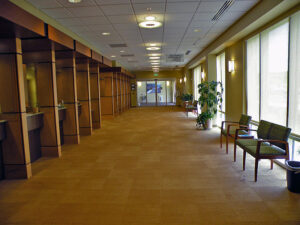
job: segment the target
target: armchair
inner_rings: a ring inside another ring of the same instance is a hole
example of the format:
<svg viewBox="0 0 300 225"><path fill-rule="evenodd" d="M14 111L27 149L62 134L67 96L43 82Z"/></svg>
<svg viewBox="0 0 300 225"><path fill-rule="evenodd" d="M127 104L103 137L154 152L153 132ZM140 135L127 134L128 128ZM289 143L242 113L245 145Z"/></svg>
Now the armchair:
<svg viewBox="0 0 300 225"><path fill-rule="evenodd" d="M271 169L273 169L273 159L282 159L289 160L289 149L288 138L291 132L291 129L280 125L275 124L262 120L259 125L258 130L252 130L257 132L257 139L244 139L241 137L237 137L235 143L234 148L234 152L236 152L236 145L243 149L243 170L245 170L246 152L255 158L255 170L254 172L255 182L257 181L258 165L260 159L270 159L271 163ZM235 135L237 135L239 130L238 128Z"/></svg>
<svg viewBox="0 0 300 225"><path fill-rule="evenodd" d="M225 136L226 138L226 154L228 154L228 146L229 138L233 138L234 139L238 136L234 135L236 134L236 130L239 129L238 135L241 135L245 137L243 138L253 138L253 137L249 135L248 131L247 131L241 128L249 128L249 124L251 120L252 117L247 115L242 114L240 119L238 122L232 121L222 121L220 135L220 146L222 149L222 136ZM226 125L226 127L223 126Z"/></svg>

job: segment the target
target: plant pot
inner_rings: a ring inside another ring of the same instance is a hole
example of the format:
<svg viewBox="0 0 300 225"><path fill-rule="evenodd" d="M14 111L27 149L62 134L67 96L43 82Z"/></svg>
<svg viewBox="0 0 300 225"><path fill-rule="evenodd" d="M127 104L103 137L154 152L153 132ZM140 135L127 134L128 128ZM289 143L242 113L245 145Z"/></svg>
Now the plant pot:
<svg viewBox="0 0 300 225"><path fill-rule="evenodd" d="M208 129L212 129L212 123L213 125L212 120L213 119L207 119L205 123L205 127L203 128Z"/></svg>

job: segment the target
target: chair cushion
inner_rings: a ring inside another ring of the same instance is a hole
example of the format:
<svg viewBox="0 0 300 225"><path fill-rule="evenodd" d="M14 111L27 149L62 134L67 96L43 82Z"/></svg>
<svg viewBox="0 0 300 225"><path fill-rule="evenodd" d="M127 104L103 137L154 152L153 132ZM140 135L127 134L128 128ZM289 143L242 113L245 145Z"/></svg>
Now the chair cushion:
<svg viewBox="0 0 300 225"><path fill-rule="evenodd" d="M242 125L249 126L249 124L251 120L252 117L244 114L242 114L240 120L239 119L239 124Z"/></svg>
<svg viewBox="0 0 300 225"><path fill-rule="evenodd" d="M230 132L229 130L229 135L234 137L235 136L236 128L238 127L231 127ZM248 134L247 131L241 130L239 131L239 135L243 135ZM227 129L222 129L222 134L225 136L227 136Z"/></svg>
<svg viewBox="0 0 300 225"><path fill-rule="evenodd" d="M257 134L258 138L261 139L268 139L269 135L269 132L271 127L271 123L267 121L261 120L258 127Z"/></svg>
<svg viewBox="0 0 300 225"><path fill-rule="evenodd" d="M271 127L268 139L275 140L287 141L289 136L291 132L291 129L277 124L272 124ZM285 144L279 143L271 143L274 145L278 146L280 148L285 149Z"/></svg>
<svg viewBox="0 0 300 225"><path fill-rule="evenodd" d="M244 148L246 146L255 146L256 148L257 144L257 139L237 139L236 142L236 144L242 148ZM269 143L264 142L263 141L262 146L269 146Z"/></svg>
<svg viewBox="0 0 300 225"><path fill-rule="evenodd" d="M270 155L285 155L285 151L278 147L273 145L269 146L261 146L260 151L260 155L265 155L263 156ZM256 152L257 146L245 146L244 150L248 153L254 157L256 156Z"/></svg>

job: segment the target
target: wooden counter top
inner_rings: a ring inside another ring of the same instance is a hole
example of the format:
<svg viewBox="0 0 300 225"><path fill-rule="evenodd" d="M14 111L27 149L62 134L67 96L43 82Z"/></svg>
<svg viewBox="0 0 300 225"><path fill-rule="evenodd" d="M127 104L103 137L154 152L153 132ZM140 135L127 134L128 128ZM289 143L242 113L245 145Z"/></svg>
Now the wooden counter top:
<svg viewBox="0 0 300 225"><path fill-rule="evenodd" d="M44 113L40 112L41 113L27 113L27 120L28 132L33 130L38 129L43 127L43 117Z"/></svg>

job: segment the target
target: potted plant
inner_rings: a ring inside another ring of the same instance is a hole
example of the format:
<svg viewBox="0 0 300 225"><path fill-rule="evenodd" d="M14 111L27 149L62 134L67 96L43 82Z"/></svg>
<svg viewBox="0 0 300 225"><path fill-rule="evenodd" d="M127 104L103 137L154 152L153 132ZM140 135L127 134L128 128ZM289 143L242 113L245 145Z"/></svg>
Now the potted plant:
<svg viewBox="0 0 300 225"><path fill-rule="evenodd" d="M182 94L181 99L183 101L184 105L185 108L186 106L186 104L187 106L189 102L193 100L193 95L191 94Z"/></svg>
<svg viewBox="0 0 300 225"><path fill-rule="evenodd" d="M196 120L198 125L200 125L205 129L211 129L212 127L212 120L217 113L218 107L221 109L222 103L223 102L222 95L223 91L222 82L211 81L209 82L204 82L198 85L198 89L200 96L198 100L201 110L201 114L198 115L197 120Z"/></svg>

